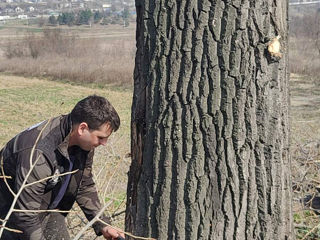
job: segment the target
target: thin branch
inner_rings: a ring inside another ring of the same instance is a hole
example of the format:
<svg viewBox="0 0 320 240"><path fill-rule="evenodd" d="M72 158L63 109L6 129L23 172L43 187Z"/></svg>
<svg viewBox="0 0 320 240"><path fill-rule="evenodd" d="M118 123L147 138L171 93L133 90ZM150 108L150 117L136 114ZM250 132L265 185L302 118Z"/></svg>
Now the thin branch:
<svg viewBox="0 0 320 240"><path fill-rule="evenodd" d="M83 227L73 239L74 240L78 240L84 233L88 228L92 226L92 224L96 222L103 213L108 206L111 205L112 201L108 201L98 213L94 218Z"/></svg>
<svg viewBox="0 0 320 240"><path fill-rule="evenodd" d="M6 186L10 192L15 198L16 196L16 195L12 189L11 188L7 181L7 178L3 178L4 182L5 182ZM2 175L5 176L6 176L5 172L4 171L4 163L3 158L4 157L0 156L1 157L0 161L1 159L1 167ZM1 230L0 229L0 239L2 234Z"/></svg>
<svg viewBox="0 0 320 240"><path fill-rule="evenodd" d="M317 229L320 227L320 224L318 224L318 225L311 229L302 239L303 240L304 240Z"/></svg>
<svg viewBox="0 0 320 240"><path fill-rule="evenodd" d="M68 172L66 172L61 174L57 174L47 177L31 183L25 185L25 187L28 187L34 185L34 184L42 182L52 178L66 175L75 173L79 170L77 168L76 170Z"/></svg>
<svg viewBox="0 0 320 240"><path fill-rule="evenodd" d="M23 233L23 232L19 230L6 227L2 225L0 225L0 228L13 232L18 233Z"/></svg>
<svg viewBox="0 0 320 240"><path fill-rule="evenodd" d="M128 232L126 232L118 228L111 225L100 219L97 219L102 223L103 223L108 226L116 230L117 231L122 233L130 237L135 239L146 240L157 240L153 238L148 238L137 236L134 235Z"/></svg>
<svg viewBox="0 0 320 240"><path fill-rule="evenodd" d="M37 158L32 165L32 161L35 149L38 142L43 132L51 121L51 120L52 119L48 120L44 127L41 130L35 142L31 151L30 158L29 157L30 164L30 168L26 175L24 180L19 190L16 194L13 195L14 197L13 201L9 210L4 220L3 226L4 227L0 229L0 238L1 238L5 226L9 218L14 210L14 207L21 193L24 189L27 181L34 167L37 163L40 158L40 154ZM1 165L2 171L3 169L3 160ZM6 178L4 178L4 179L6 183Z"/></svg>
<svg viewBox="0 0 320 240"><path fill-rule="evenodd" d="M70 211L64 210L53 209L51 210L25 210L17 209L13 209L14 212L23 212L30 213L28 212L33 213L37 213L52 212L67 213L71 213L76 211L68 210Z"/></svg>
<svg viewBox="0 0 320 240"><path fill-rule="evenodd" d="M117 213L114 213L111 217L113 218L123 214L127 211L125 210L123 210Z"/></svg>
<svg viewBox="0 0 320 240"><path fill-rule="evenodd" d="M120 165L124 160L124 158L122 158L120 162L119 160L115 168L114 169L114 170L111 176L110 177L106 187L104 190L104 194L103 195L105 199L106 195L108 189L111 182L111 181L117 172L118 168Z"/></svg>
<svg viewBox="0 0 320 240"><path fill-rule="evenodd" d="M10 176L0 176L0 179L4 178L8 179L12 179L12 177Z"/></svg>

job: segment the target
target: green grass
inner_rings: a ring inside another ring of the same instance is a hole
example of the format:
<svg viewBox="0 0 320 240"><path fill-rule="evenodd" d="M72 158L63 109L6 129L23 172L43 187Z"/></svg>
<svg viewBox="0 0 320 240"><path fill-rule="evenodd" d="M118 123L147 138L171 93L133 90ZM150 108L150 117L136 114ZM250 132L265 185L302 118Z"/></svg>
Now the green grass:
<svg viewBox="0 0 320 240"><path fill-rule="evenodd" d="M118 193L114 196L110 196L106 197L105 202L107 202L113 200L114 204L114 206L117 210L118 209L125 203L126 199L126 194L124 193Z"/></svg>
<svg viewBox="0 0 320 240"><path fill-rule="evenodd" d="M92 85L88 86L78 86L74 84L65 83L43 80L32 78L17 77L8 75L0 75L0 102L1 106L0 113L0 127L2 130L0 134L0 144L2 145L13 136L24 128L32 124L54 116L67 113L71 111L76 102L90 94L96 94L104 96L113 104L119 113L121 120L121 127L118 134L129 137L129 129L131 102L131 98L132 94L130 90L126 89L110 90ZM6 128L7 125L11 125L10 128Z"/></svg>

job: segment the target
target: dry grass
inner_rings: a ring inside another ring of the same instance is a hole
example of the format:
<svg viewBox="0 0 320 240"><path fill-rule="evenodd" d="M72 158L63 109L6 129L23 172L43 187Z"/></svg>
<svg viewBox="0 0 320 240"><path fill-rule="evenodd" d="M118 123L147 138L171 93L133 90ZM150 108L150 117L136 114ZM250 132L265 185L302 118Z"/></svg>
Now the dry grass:
<svg viewBox="0 0 320 240"><path fill-rule="evenodd" d="M290 32L290 52L289 60L291 72L299 75L292 74L290 82L291 94L291 143L292 167L294 226L297 239L320 239L319 211L312 208L316 205L310 204L320 196L320 177L319 173L320 169L320 142L319 138L320 132L319 124L320 112L320 44L319 40L320 34L319 26L320 22L320 13L311 9L299 9L308 11L304 12L297 12L291 11ZM297 11L298 9L292 9Z"/></svg>
<svg viewBox="0 0 320 240"><path fill-rule="evenodd" d="M111 28L109 33L112 35L107 35L108 28L100 28L98 29L92 29L90 33L87 28L84 32L78 31L69 31L53 29L45 29L38 33L34 33L26 32L24 36L16 41L6 41L12 37L2 38L2 50L0 71L26 76L39 77L49 77L53 79L62 79L78 83L96 83L100 85L114 85L127 87L131 87L133 82L133 71L135 51L135 45L134 28L126 29L127 36L120 39L110 33L116 34L115 29Z"/></svg>
<svg viewBox="0 0 320 240"><path fill-rule="evenodd" d="M291 91L291 140L292 170L293 192L293 199L294 221L297 239L320 239L320 229L316 227L312 233L310 231L319 224L319 217L317 211L313 211L309 206L304 203L307 196L319 197L319 193L320 177L319 173L320 169L320 142L319 138L320 132L319 124L320 112L320 88L311 77L295 75L293 74L290 81ZM310 235L305 238L304 237L310 232Z"/></svg>
<svg viewBox="0 0 320 240"><path fill-rule="evenodd" d="M319 29L320 21L320 12L315 8L307 8L305 9L300 9L306 11L294 12L298 9L292 9L291 13L290 26L290 39L289 43L290 51L289 50L290 58L290 68L292 73L296 73L302 75L307 75L311 76L315 80L320 80L320 27Z"/></svg>
<svg viewBox="0 0 320 240"><path fill-rule="evenodd" d="M320 44L318 50L317 45L318 44L316 40L305 37L291 37L290 42L290 68L292 73L303 75L307 75L313 78L314 80L319 79L320 75Z"/></svg>

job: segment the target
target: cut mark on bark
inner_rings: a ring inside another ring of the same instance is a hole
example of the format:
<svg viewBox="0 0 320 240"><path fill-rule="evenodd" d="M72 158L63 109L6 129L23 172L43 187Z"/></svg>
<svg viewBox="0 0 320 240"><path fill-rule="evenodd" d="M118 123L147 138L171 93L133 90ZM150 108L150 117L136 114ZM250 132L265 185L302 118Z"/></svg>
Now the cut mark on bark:
<svg viewBox="0 0 320 240"><path fill-rule="evenodd" d="M279 35L276 37L268 43L268 51L272 58L273 57L277 59L279 59L283 56L282 55L280 51L281 47L279 39L282 38Z"/></svg>

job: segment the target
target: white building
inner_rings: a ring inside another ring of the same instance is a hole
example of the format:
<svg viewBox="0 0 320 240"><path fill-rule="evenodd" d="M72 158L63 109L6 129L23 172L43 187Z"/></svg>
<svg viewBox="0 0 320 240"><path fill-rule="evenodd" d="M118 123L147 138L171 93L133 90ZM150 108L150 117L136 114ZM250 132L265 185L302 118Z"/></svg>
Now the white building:
<svg viewBox="0 0 320 240"><path fill-rule="evenodd" d="M14 9L16 13L22 13L25 11L23 9L18 6L19 7L17 7Z"/></svg>
<svg viewBox="0 0 320 240"><path fill-rule="evenodd" d="M10 16L0 16L0 21L2 21L10 19Z"/></svg>
<svg viewBox="0 0 320 240"><path fill-rule="evenodd" d="M105 9L111 8L112 5L110 4L104 4L103 3L102 8Z"/></svg>
<svg viewBox="0 0 320 240"><path fill-rule="evenodd" d="M28 16L26 15L18 15L18 19L28 19Z"/></svg>

